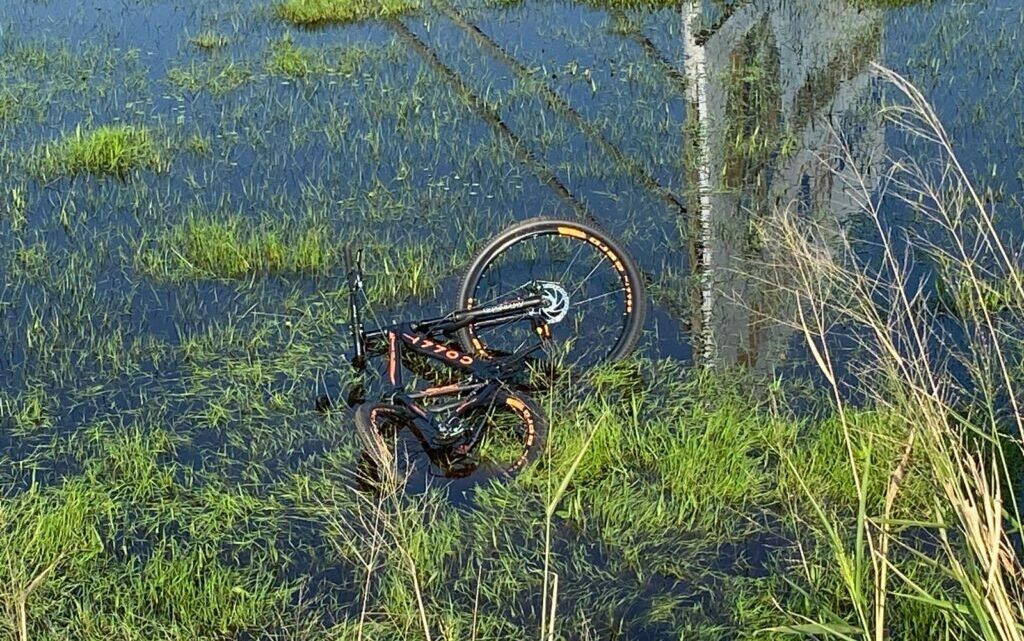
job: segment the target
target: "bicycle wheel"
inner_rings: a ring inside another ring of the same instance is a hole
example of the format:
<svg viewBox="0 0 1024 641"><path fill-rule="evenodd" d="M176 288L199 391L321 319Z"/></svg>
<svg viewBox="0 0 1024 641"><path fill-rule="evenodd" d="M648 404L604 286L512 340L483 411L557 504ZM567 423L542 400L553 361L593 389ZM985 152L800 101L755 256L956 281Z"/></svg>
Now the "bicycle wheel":
<svg viewBox="0 0 1024 641"><path fill-rule="evenodd" d="M507 478L515 475L531 463L543 450L546 439L548 423L543 412L534 400L522 393L502 390L496 394L490 406L473 408L461 419L467 421L483 420L485 424L483 440L460 464L467 465L476 471L481 469L488 473L495 473Z"/></svg>
<svg viewBox="0 0 1024 641"><path fill-rule="evenodd" d="M453 413L458 421L466 423L466 434L480 434L482 438L471 442L457 439L446 445L429 445L429 458L436 469L436 476L448 478L462 478L478 473L480 478L511 477L520 471L542 451L547 432L547 422L541 410L533 400L522 394L501 390L496 392L489 404L463 407ZM413 427L407 415L396 406L378 403L366 403L357 408L355 415L356 429L363 447L364 478L374 483L384 483L392 486L410 472L410 463L416 457L407 451L393 452L394 446L408 447L397 435L403 429Z"/></svg>
<svg viewBox="0 0 1024 641"><path fill-rule="evenodd" d="M531 295L541 295L547 302L540 315L547 327L537 325L538 317L525 315L497 324L470 325L459 332L459 339L464 349L482 355L513 354L544 340L548 358L561 366L583 371L602 362L620 360L634 349L643 329L646 299L642 277L634 261L616 240L603 231L587 223L549 218L536 218L521 222L503 231L486 245L473 260L462 283L457 302L460 309L480 308L509 302Z"/></svg>
<svg viewBox="0 0 1024 641"><path fill-rule="evenodd" d="M369 485L385 485L389 487L395 486L401 473L394 451L397 442L395 436L402 426L403 421L398 407L386 404L367 402L357 406L354 416L354 421L357 435L362 446L362 454L359 466L359 479Z"/></svg>

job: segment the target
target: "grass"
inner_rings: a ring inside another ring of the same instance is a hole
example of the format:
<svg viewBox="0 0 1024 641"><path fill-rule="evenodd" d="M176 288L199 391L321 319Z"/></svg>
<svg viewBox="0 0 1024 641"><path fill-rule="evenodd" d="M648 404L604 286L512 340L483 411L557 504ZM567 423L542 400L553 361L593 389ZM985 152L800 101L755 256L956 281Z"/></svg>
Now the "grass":
<svg viewBox="0 0 1024 641"><path fill-rule="evenodd" d="M97 128L84 130L77 126L75 131L61 140L45 146L37 152L35 162L39 172L45 176L84 174L125 176L131 172L140 169L160 169L164 163L154 132L148 128L131 125L106 125Z"/></svg>
<svg viewBox="0 0 1024 641"><path fill-rule="evenodd" d="M22 187L13 187L7 192L3 209L4 216L10 221L12 229L19 230L24 228L26 222L26 214L28 206L26 190Z"/></svg>
<svg viewBox="0 0 1024 641"><path fill-rule="evenodd" d="M345 23L376 19L391 19L420 9L421 3L417 0L285 0L275 6L275 13L280 19L297 25L310 26L328 23Z"/></svg>
<svg viewBox="0 0 1024 641"><path fill-rule="evenodd" d="M321 225L301 226L289 220L254 223L242 215L221 217L200 214L193 215L155 240L151 247L145 246L138 256L142 271L168 279L204 277L228 279L287 273L322 273L334 265L340 253L330 230Z"/></svg>
<svg viewBox="0 0 1024 641"><path fill-rule="evenodd" d="M387 54L386 50L357 46L352 46L337 50L322 50L298 46L290 35L286 35L272 42L268 51L266 67L270 73L297 79L324 74L338 75L346 77L351 77L370 60Z"/></svg>
<svg viewBox="0 0 1024 641"><path fill-rule="evenodd" d="M19 98L13 90L5 89L0 94L0 123L4 123L13 121L20 115Z"/></svg>
<svg viewBox="0 0 1024 641"><path fill-rule="evenodd" d="M630 363L601 373L595 390L582 397L568 386L546 400L553 422L550 454L513 483L478 488L473 511L458 508L437 490L419 496L358 494L351 487L355 451L347 413L318 417L299 403L274 404L269 394L228 410L226 422L210 424L201 412L173 420L168 430L161 411L113 416L43 447L73 455L75 473L50 488L33 487L0 504L0 551L11 617L0 622L16 630L22 600L29 637L55 633L96 640L114 632L127 638L166 634L206 639L235 634L290 634L299 615L308 633L381 637L530 636L536 631L535 600L548 595L544 627L564 635L580 629L599 637L622 629L632 635L735 634L779 623L778 602L795 611L834 599L837 574L822 555L826 541L800 520L808 513L799 482L829 489L828 510L848 522L854 521L859 497L842 477L843 441L840 421L809 422L774 416L763 394L753 394L739 376L699 376L670 361ZM212 327L208 335L186 339L192 380L200 390L258 388L294 371L278 358L271 335L259 323L247 330ZM858 413L858 442L867 447L872 438L898 440L901 427L884 411ZM296 614L294 596L318 589L319 568L349 577ZM909 484L903 501L927 510L933 496L930 487ZM810 579L785 568L802 548L806 561L821 564ZM801 462L811 456L834 465L806 466L797 477L786 472L789 456ZM702 593L723 590L730 596L711 610L698 606ZM286 452L305 451L296 462L272 472L269 462ZM928 587L927 563L912 560L907 566ZM876 453L878 463L897 465L898 450ZM786 582L821 594L808 602ZM202 390L188 398L191 405L213 396ZM884 491L868 501L873 510L884 504ZM906 626L918 625L921 613L910 613ZM64 597L70 590L83 595L73 604ZM755 551L760 560L736 561ZM310 438L326 438L310 451ZM211 430L223 436L207 445ZM584 587L603 580L601 591Z"/></svg>
<svg viewBox="0 0 1024 641"><path fill-rule="evenodd" d="M204 31L189 39L189 42L194 46L205 51L214 51L223 48L232 42L228 36L212 31Z"/></svg>
<svg viewBox="0 0 1024 641"><path fill-rule="evenodd" d="M882 263L870 267L857 258L857 247L849 243L839 252L823 250L819 239L831 232L784 213L767 231L792 269L787 278L797 312L795 326L805 339L824 380L830 385L849 477L840 486L855 488L857 504L852 524L827 506L818 475L810 479L797 456L788 463L812 509L800 521L824 534L823 561L838 568L835 604L818 602L808 611L795 615L795 624L776 629L803 634L884 639L901 627L900 613L915 610L926 630L954 636L996 640L1024 638L1024 569L1014 550L1022 523L1009 463L1021 451L1020 376L1011 364L1019 357L1019 309L994 302L985 264L1006 275L1006 288L1014 299L1024 298L1018 261L962 166L943 126L922 94L900 75L879 67L878 72L897 88L904 99L883 112L894 126L929 143L940 169L907 161L893 166L888 196L912 203L942 240L922 241L924 252L938 252L963 279L956 333L951 335L933 312L921 312L920 293L881 218L879 202L863 192L864 215L871 223L882 251ZM870 373L864 393L904 428L894 434L872 436L863 448L863 429L854 418L836 372L837 353L826 332L837 323L849 329L860 347L859 367ZM906 496L912 483L930 487L936 498L923 504ZM953 375L947 361L969 373L969 383ZM817 561L803 561L807 572L817 572ZM963 398L978 406L978 411L966 412ZM889 450L888 462L876 460L877 452ZM945 347L941 360L932 353L939 344ZM850 183L866 185L859 172Z"/></svg>
<svg viewBox="0 0 1024 641"><path fill-rule="evenodd" d="M184 221L140 243L135 254L135 265L140 272L160 281L171 282L211 279L233 280L282 275L311 276L343 275L343 244L339 239L339 233L319 215L311 214L300 220L288 216L255 220L242 214L191 213ZM410 299L423 299L437 293L443 281L454 273L469 250L464 247L446 256L438 253L434 244L379 236L375 238L361 234L352 241L365 252L366 295L373 304L389 304Z"/></svg>
<svg viewBox="0 0 1024 641"><path fill-rule="evenodd" d="M477 488L470 507L440 492L376 497L353 490L352 466L358 453L346 410L314 411L319 394L341 395L349 376L342 361L346 307L338 248L350 239L369 249L367 286L386 319L444 303L467 256L510 218L563 207L519 154L545 148L542 162L616 230L625 232L675 310L688 312L686 266L661 203L628 185L641 173L620 165L593 130L670 185L676 171L678 89L635 43L637 31L671 41L672 24L636 11L628 43L602 29L552 23L513 53L588 124L524 81L506 90L509 67L450 26L415 30L477 100L394 41L383 56L360 57L391 31L384 25L306 33L268 43L262 15L210 5L183 19L232 37L230 51L209 51L183 39L134 59L115 37L78 48L47 41L28 19L24 45L0 47L0 74L32 88L0 138L0 317L0 639L13 638L361 638L732 638L790 638L819 622L834 632L873 626L877 574L868 542L889 540L890 586L922 587L932 602L891 588L882 613L889 638L969 636L965 604L961 583L928 559L970 560L967 547L943 548L929 519L946 488L935 484L928 451L916 443L907 466L900 466L913 414L890 399L838 411L821 402L799 420L787 412L787 384L731 372L698 374L670 361L639 361L603 372L592 388L556 389L541 399L554 418L550 453L514 482ZM24 154L41 132L130 114L189 150L170 172L130 180L41 185L25 172ZM500 13L471 12L499 43L515 42ZM302 77L271 66L277 47L314 67ZM557 39L596 58L577 62L540 49ZM1013 273L992 269L988 283L1012 293ZM480 117L481 107L501 115L511 139ZM1012 304L965 308L1013 314ZM890 478L905 469L890 508ZM167 64L172 68L164 82L150 78ZM331 48L338 33L355 44ZM957 295L980 301L972 285Z"/></svg>
<svg viewBox="0 0 1024 641"><path fill-rule="evenodd" d="M0 423L6 424L14 435L27 435L52 427L53 423L53 399L49 398L43 388L33 388L14 398L5 398L0 395Z"/></svg>
<svg viewBox="0 0 1024 641"><path fill-rule="evenodd" d="M116 477L103 477L99 486L79 477L52 489L33 488L4 503L0 516L0 531L3 589L0 598L11 617L0 618L0 630L19 640L51 635L97 640L113 634L121 638L140 639L153 634L193 638L217 638L244 630L256 630L272 620L273 612L282 606L291 591L285 586L275 586L272 572L255 567L234 567L218 558L219 544L194 536L190 541L169 539L132 551L112 545L114 535L125 545L137 546L138 527L153 524L169 525L175 511L182 517L191 509L166 497L163 503L126 502L110 492Z"/></svg>
<svg viewBox="0 0 1024 641"><path fill-rule="evenodd" d="M173 87L196 93L203 91L207 91L216 96L220 96L240 88L253 79L254 73L246 63L217 57L203 62L192 61L186 66L180 66L169 69L167 73L167 82Z"/></svg>
<svg viewBox="0 0 1024 641"><path fill-rule="evenodd" d="M989 273L981 266L972 266L974 271L961 269L961 264L950 265L948 261L940 258L935 275L936 299L938 307L960 318L969 318L976 315L983 310L992 314L1019 313L1022 302L1017 296L1016 285L1023 277L1012 267L1010 273ZM979 304L982 309L974 309Z"/></svg>
<svg viewBox="0 0 1024 641"><path fill-rule="evenodd" d="M330 69L322 53L296 46L290 36L287 35L281 39L271 44L268 58L267 67L270 72L295 78L299 78L318 73L324 73Z"/></svg>

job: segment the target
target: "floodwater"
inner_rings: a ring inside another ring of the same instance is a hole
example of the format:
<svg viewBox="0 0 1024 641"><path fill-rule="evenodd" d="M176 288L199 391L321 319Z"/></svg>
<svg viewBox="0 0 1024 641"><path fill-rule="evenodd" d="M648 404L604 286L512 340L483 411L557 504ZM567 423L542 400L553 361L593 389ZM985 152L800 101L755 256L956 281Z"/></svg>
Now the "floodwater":
<svg viewBox="0 0 1024 641"><path fill-rule="evenodd" d="M0 466L0 488L20 488L40 478L74 472L73 462L37 456L52 434L72 432L103 419L187 421L194 432L181 456L239 452L245 447L216 433L246 416L234 391L247 384L296 410L284 422L290 430L315 419L313 398L342 386L344 273L338 261L312 272L224 276L188 271L188 260L168 238L194 216L326 228L333 244L378 239L438 261L436 290L393 297L378 313L387 318L441 311L451 304L457 274L482 242L513 221L539 215L584 216L598 221L628 245L649 279L652 302L645 353L772 373L800 360L799 335L761 316L775 299L765 285L750 275L764 255L754 228L759 217L781 205L842 222L856 239L863 211L843 180L856 168L877 189L890 155L927 161L931 150L876 115L895 95L873 72L875 62L906 74L936 107L969 174L998 197L1000 231L1019 248L1024 190L1024 18L1018 0L913 3L892 9L873 2L770 0L704 5L694 21L683 20L683 7L615 9L598 2L468 2L433 5L397 21L300 29L283 24L262 0L0 0ZM162 167L121 177L76 175L41 178L33 167L46 144L74 131L114 123L150 127L161 146ZM272 58L282 41L303 48L327 68L301 77L283 73ZM284 470L332 437L321 433L276 450L275 471ZM883 217L896 232L915 223L909 207L887 202ZM695 162L690 132L703 121L708 136ZM838 168L833 161L837 133L846 141L851 161ZM262 372L234 368L256 355L274 360ZM703 114L691 109L700 60ZM224 37L215 48L195 44L204 33Z"/></svg>

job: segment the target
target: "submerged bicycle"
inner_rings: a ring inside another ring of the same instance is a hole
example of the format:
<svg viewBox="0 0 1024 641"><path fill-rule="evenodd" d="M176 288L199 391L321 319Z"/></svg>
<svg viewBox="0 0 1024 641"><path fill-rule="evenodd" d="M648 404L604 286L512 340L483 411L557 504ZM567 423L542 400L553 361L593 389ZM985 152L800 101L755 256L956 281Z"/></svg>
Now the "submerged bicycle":
<svg viewBox="0 0 1024 641"><path fill-rule="evenodd" d="M360 257L346 256L354 352L350 361L357 370L366 371L371 358L385 356L388 391L375 401L361 403L355 411L355 424L364 448L364 459L371 467L392 469L396 464L394 444L397 433L406 428L417 439L433 463L446 470L446 476L464 476L483 466L506 477L520 471L543 449L548 423L537 403L512 382L537 365L580 373L600 363L621 359L634 349L643 329L646 302L643 282L638 266L618 242L603 231L585 222L538 217L512 225L488 242L472 260L458 294L454 311L440 317L409 321L369 330L363 324L363 277ZM448 375L447 380L412 389L403 370L422 367L426 361Z"/></svg>

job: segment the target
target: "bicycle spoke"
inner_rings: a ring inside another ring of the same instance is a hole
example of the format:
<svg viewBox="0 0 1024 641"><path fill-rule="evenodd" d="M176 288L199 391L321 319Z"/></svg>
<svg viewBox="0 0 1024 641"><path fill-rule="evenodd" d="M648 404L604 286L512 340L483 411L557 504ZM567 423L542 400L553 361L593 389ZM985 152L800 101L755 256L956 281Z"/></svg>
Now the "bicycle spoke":
<svg viewBox="0 0 1024 641"><path fill-rule="evenodd" d="M590 302L611 296L620 292L626 291L624 287L613 291L591 297L573 304L572 303L572 307L578 307Z"/></svg>
<svg viewBox="0 0 1024 641"><path fill-rule="evenodd" d="M570 298L578 292L580 288L584 286L605 261L606 259L602 253L600 261L599 261L590 272L570 294Z"/></svg>
<svg viewBox="0 0 1024 641"><path fill-rule="evenodd" d="M577 260L582 253L584 246L580 245L577 249L572 259L569 264L563 272L558 282L565 282L570 270Z"/></svg>

